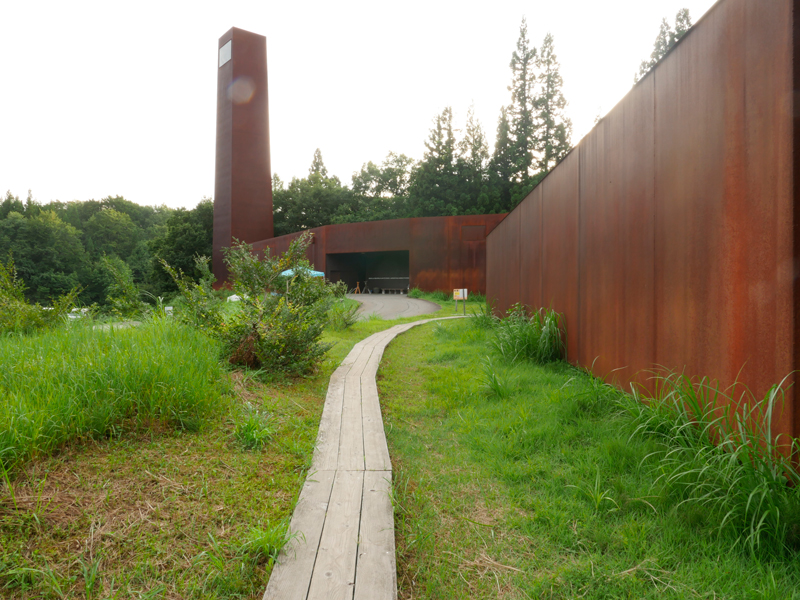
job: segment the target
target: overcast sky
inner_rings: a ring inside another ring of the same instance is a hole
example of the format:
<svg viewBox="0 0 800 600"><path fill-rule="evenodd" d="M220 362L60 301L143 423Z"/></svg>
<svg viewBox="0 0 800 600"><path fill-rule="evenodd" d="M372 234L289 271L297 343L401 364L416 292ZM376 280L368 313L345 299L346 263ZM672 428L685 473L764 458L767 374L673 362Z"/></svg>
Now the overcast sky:
<svg viewBox="0 0 800 600"><path fill-rule="evenodd" d="M492 145L501 106L509 104L510 60L524 15L532 44L539 47L547 31L553 33L576 143L592 128L595 116L609 111L629 90L640 61L649 56L662 16L673 22L677 10L688 6L694 23L710 8L714 0L596 0L460 2L439 0L306 2L284 0L193 2L157 1L50 2L0 0L0 54L3 58L0 94L0 194L8 190L24 199L30 189L39 202L98 199L117 194L140 204L193 207L204 196L213 196L217 51L218 37L234 26L267 36L272 168L283 180L307 176L315 148L320 148L328 170L347 184L366 161L380 163L391 150L420 160L432 119L446 106L453 106L456 127L462 127L471 103Z"/></svg>

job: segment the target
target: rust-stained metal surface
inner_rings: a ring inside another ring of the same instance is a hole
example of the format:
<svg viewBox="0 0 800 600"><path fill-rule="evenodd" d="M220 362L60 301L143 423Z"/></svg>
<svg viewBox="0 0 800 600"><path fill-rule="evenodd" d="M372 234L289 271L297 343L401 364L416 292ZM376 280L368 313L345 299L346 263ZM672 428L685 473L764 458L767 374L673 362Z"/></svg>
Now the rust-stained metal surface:
<svg viewBox="0 0 800 600"><path fill-rule="evenodd" d="M797 288L798 252L796 204L798 81L796 0L724 0L715 5L649 75L644 78L497 228L488 240L488 294L501 310L518 301L533 306L551 306L564 314L569 338L569 359L623 385L636 381L647 384L646 370L661 366L699 377L706 376L726 387L738 379L760 396L799 366L795 350L800 333L795 316L800 304ZM800 435L800 418L791 396L774 424L776 431Z"/></svg>
<svg viewBox="0 0 800 600"><path fill-rule="evenodd" d="M227 270L223 261L221 249L230 246L233 238L251 243L273 236L272 197L269 144L266 37L236 28L232 28L218 40L220 50L230 41L232 47L229 60L218 68L216 153L212 270L218 280L223 282L227 277Z"/></svg>
<svg viewBox="0 0 800 600"><path fill-rule="evenodd" d="M409 251L409 285L426 291L443 290L449 291L455 288L466 288L473 292L486 293L486 236L501 222L505 215L478 215L473 216L415 218L334 225L330 225L310 230L314 235L314 242L310 247L307 255L314 268L327 273L326 254L339 254L402 251ZM254 252L263 252L268 248L272 255L285 252L291 242L301 234L297 233L253 243Z"/></svg>
<svg viewBox="0 0 800 600"><path fill-rule="evenodd" d="M569 361L577 361L579 349L579 295L577 287L578 275L579 189L579 153L573 150L542 183L542 300L544 307L551 307L563 313L567 337L567 351Z"/></svg>

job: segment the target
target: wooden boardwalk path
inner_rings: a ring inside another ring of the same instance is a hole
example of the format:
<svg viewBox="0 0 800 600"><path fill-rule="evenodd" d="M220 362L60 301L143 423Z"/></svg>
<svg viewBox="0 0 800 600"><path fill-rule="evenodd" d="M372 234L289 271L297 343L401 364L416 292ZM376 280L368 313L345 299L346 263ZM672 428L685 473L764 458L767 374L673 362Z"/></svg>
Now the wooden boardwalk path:
<svg viewBox="0 0 800 600"><path fill-rule="evenodd" d="M417 325L440 319L429 319L395 326L358 342L331 377L321 419L312 465L303 487L289 527L290 534L296 534L279 555L264 596L264 600L395 600L397 591L393 511L390 498L392 470L381 414L375 377L385 348L393 338Z"/></svg>

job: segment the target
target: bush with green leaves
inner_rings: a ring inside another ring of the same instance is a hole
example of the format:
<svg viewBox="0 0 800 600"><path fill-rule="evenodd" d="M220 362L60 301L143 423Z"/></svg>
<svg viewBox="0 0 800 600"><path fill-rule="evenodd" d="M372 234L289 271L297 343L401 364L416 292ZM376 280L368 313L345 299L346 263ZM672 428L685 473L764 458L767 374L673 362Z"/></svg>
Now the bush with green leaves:
<svg viewBox="0 0 800 600"><path fill-rule="evenodd" d="M529 314L527 308L519 304L515 304L508 311L506 317L498 320L494 327L495 337L492 344L497 353L510 363L527 360L540 364L561 360L565 354L565 345L561 327L561 315L551 309L540 309Z"/></svg>
<svg viewBox="0 0 800 600"><path fill-rule="evenodd" d="M147 311L148 307L146 303L141 300L141 293L134 281L132 271L128 265L116 256L110 257L104 255L101 259L102 265L111 277L111 282L107 288L107 300L114 313L124 318L131 318L141 315Z"/></svg>
<svg viewBox="0 0 800 600"><path fill-rule="evenodd" d="M321 342L328 309L333 301L336 287L325 282L324 278L314 276L305 255L313 237L307 232L294 240L284 254L273 257L267 252L263 259L254 253L249 245L239 242L224 251L234 293L240 297L237 310L224 313L222 304L212 291L213 276L208 267L208 258L197 258L197 267L202 275L200 282L195 282L164 262L165 269L171 274L183 297L185 306L180 318L193 325L206 330L222 341L226 359L232 364L273 373L300 375L312 370L331 346Z"/></svg>
<svg viewBox="0 0 800 600"><path fill-rule="evenodd" d="M10 256L6 264L0 263L0 334L15 333L26 333L49 328L64 323L69 313L75 306L79 292L77 288L53 300L51 307L44 307L38 303L30 304L25 299L26 286L18 275L12 258Z"/></svg>

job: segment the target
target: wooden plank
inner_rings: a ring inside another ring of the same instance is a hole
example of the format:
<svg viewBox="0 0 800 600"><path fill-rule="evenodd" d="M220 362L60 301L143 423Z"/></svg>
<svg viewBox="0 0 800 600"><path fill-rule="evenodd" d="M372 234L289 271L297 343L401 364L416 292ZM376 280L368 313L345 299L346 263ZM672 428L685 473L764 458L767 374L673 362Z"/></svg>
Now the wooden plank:
<svg viewBox="0 0 800 600"><path fill-rule="evenodd" d="M393 513L390 496L391 484L391 472L372 471L365 473L362 502L354 600L395 600L397 596L397 586Z"/></svg>
<svg viewBox="0 0 800 600"><path fill-rule="evenodd" d="M388 471L392 469L378 395L378 391L374 380L370 383L362 382L362 405L365 470L370 471Z"/></svg>
<svg viewBox="0 0 800 600"><path fill-rule="evenodd" d="M355 572L363 491L364 472L340 471L336 473L325 523L321 538L308 593L308 600L352 600L355 581Z"/></svg>
<svg viewBox="0 0 800 600"><path fill-rule="evenodd" d="M344 396L340 442L338 452L338 469L364 471L364 452L360 379L358 376L348 375L345 380Z"/></svg>
<svg viewBox="0 0 800 600"><path fill-rule="evenodd" d="M345 377L351 366L340 366L331 377L321 418L312 461L312 471L336 470L338 462L344 395Z"/></svg>
<svg viewBox="0 0 800 600"><path fill-rule="evenodd" d="M321 471L307 476L289 526L289 532L297 534L284 548L278 557L263 598L265 600L305 600L310 584L335 477L335 473L331 471Z"/></svg>

